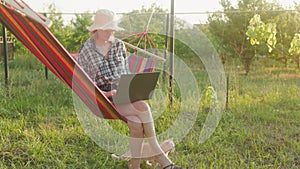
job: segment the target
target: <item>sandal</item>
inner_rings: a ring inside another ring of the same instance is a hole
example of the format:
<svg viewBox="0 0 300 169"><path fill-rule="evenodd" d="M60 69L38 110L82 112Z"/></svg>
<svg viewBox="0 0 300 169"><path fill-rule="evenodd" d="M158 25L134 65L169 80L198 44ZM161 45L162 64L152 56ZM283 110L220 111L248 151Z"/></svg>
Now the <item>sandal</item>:
<svg viewBox="0 0 300 169"><path fill-rule="evenodd" d="M177 166L172 163L168 165L163 168L164 169L184 169L181 167Z"/></svg>

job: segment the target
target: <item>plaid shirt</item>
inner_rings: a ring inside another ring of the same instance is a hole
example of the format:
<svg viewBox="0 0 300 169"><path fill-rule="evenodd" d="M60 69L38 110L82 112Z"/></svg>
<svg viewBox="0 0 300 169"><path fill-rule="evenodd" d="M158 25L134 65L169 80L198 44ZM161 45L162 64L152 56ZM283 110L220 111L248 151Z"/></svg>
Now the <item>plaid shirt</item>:
<svg viewBox="0 0 300 169"><path fill-rule="evenodd" d="M116 81L120 78L121 74L125 74L129 73L128 67L128 63L126 55L126 49L124 43L120 40L115 38L112 42L112 46L108 53L108 58L106 59L99 51L96 47L95 40L91 38L85 42L80 50L79 55L77 58L78 63L88 75L96 84L100 89L104 91L108 91L112 90L115 81Z"/></svg>

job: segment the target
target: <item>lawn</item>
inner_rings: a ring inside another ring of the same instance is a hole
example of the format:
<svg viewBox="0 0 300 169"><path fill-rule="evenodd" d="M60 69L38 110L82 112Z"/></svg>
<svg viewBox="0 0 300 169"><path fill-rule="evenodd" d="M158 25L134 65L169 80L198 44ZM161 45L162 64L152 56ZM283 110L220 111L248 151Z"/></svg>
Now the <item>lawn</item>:
<svg viewBox="0 0 300 169"><path fill-rule="evenodd" d="M248 76L242 75L232 66L226 69L226 73L229 77L228 108L223 114L218 126L212 136L203 143L200 142L199 136L208 112L200 106L200 110L195 118L195 123L188 133L176 146L176 150L170 154L170 158L177 164L189 169L210 168L300 168L300 71L289 68L254 68ZM2 60L0 64L0 92L0 168L81 168L122 169L127 167L127 163L123 161L115 161L111 159L111 153L103 149L88 136L79 121L74 108L72 92L50 72L48 81L44 75L44 67L30 54L17 55L15 60L10 61L10 82L7 87L4 82L4 69ZM156 121L157 132L161 133L171 122L173 116L160 118ZM127 130L121 122L111 122L114 128L120 128L126 134ZM173 106L164 111L170 114L178 108L176 100ZM199 86L205 86L205 82Z"/></svg>

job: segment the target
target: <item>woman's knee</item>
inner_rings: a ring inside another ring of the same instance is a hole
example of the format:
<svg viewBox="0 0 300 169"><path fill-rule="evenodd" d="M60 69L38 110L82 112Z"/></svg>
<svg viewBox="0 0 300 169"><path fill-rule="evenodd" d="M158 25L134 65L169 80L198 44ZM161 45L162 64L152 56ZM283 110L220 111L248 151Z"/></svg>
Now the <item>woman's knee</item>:
<svg viewBox="0 0 300 169"><path fill-rule="evenodd" d="M133 105L135 108L137 112L137 116L138 116L140 120L141 118L142 123L146 123L153 122L153 119L149 105L144 101L136 101L138 102L134 102Z"/></svg>
<svg viewBox="0 0 300 169"><path fill-rule="evenodd" d="M144 101L139 101L132 103L133 107L139 112L143 112L148 111L150 112L150 108L148 104Z"/></svg>
<svg viewBox="0 0 300 169"><path fill-rule="evenodd" d="M139 136L143 135L143 125L141 120L136 116L128 116L127 119L128 119L127 123L130 130L131 135L136 135L134 136L141 137Z"/></svg>

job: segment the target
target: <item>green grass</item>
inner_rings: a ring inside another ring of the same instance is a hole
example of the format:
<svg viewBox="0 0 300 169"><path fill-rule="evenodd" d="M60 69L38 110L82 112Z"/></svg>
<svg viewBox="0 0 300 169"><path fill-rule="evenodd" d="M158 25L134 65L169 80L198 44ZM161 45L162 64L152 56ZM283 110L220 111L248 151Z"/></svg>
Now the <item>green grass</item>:
<svg viewBox="0 0 300 169"><path fill-rule="evenodd" d="M176 151L170 154L170 158L177 164L189 169L208 168L300 168L300 72L292 69L258 69L252 71L248 76L240 75L235 70L229 73L229 108L223 115L218 127L211 137L205 143L200 143L199 136L207 114L207 109L199 112L195 125L184 139L176 145ZM109 153L97 145L83 130L74 111L72 95L71 91L55 77L51 73L47 81L44 76L44 68L32 55L17 55L15 60L10 62L10 84L6 87L4 83L4 71L0 71L0 94L0 168L104 168L127 168L126 162L112 160ZM169 114L159 117L156 122L158 133L162 132L172 123L172 119L176 118L174 111L179 109L176 101L173 108L165 110ZM120 122L111 121L111 125L122 132L127 133L127 129ZM196 77L206 82L199 85L203 88L209 80ZM0 70L4 70L2 61L0 63Z"/></svg>

